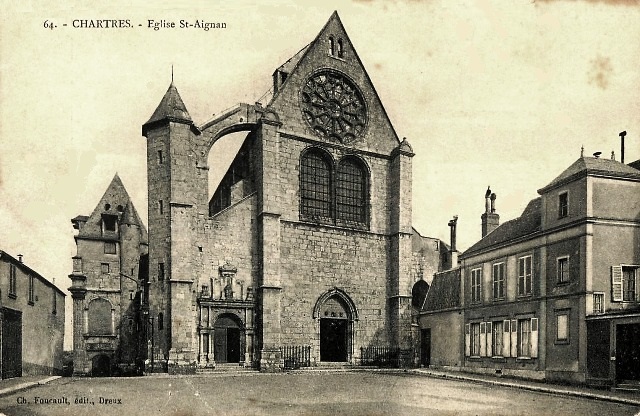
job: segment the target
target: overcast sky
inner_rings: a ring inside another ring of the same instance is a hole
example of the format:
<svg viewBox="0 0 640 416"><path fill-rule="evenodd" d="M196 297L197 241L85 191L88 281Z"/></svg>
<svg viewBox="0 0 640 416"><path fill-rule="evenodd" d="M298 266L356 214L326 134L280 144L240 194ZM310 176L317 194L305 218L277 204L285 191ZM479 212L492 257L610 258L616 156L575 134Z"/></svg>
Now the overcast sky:
<svg viewBox="0 0 640 416"><path fill-rule="evenodd" d="M640 1L557 1L523 0L501 1L325 1L320 6L311 1L281 0L258 5L245 1L160 2L116 1L98 8L90 2L49 2L0 0L0 248L12 255L23 254L25 263L64 289L70 286L71 258L76 252L70 218L91 213L117 171L145 222L147 217L146 146L140 127L150 117L170 83L173 64L175 83L195 123L202 124L214 114L240 102L255 103L271 86L271 72L313 39L336 9L400 137L406 137L414 148L413 224L421 233L448 241L447 220L458 214L458 248L466 249L480 238L480 221L487 185L497 194L496 206L502 222L518 216L535 193L576 160L583 145L587 156L599 150L608 158L613 150L620 157L619 131L627 130L625 162L640 159ZM146 27L149 20L225 22L225 30L165 29L155 31ZM73 29L73 19L130 19L132 29ZM227 169L211 159L213 171ZM71 298L67 298L67 320L71 319ZM58 28L44 29L46 19ZM224 153L232 147L221 145L217 152Z"/></svg>

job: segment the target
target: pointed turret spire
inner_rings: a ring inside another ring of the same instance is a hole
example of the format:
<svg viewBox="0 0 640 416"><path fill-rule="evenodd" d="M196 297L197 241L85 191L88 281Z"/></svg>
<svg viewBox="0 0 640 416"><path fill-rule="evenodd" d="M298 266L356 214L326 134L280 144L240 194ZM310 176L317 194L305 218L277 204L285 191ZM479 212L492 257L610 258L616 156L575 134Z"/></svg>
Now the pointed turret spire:
<svg viewBox="0 0 640 416"><path fill-rule="evenodd" d="M146 137L146 132L155 125L164 122L169 121L191 125L193 125L193 121L187 110L185 105L180 96L177 89L173 83L173 73L172 76L172 81L169 87L158 106L150 118L142 127L142 134Z"/></svg>

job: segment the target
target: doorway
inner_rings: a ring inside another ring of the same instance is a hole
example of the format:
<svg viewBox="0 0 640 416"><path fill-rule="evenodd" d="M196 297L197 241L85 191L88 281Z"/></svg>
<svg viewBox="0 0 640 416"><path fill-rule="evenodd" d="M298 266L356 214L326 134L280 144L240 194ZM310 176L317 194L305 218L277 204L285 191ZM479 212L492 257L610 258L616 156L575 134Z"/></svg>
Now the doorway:
<svg viewBox="0 0 640 416"><path fill-rule="evenodd" d="M240 326L233 317L227 315L218 318L214 326L214 358L217 363L239 363L241 360L241 330Z"/></svg>
<svg viewBox="0 0 640 416"><path fill-rule="evenodd" d="M430 328L426 329L421 329L421 365L427 368L430 364L431 350L431 329Z"/></svg>
<svg viewBox="0 0 640 416"><path fill-rule="evenodd" d="M91 376L94 377L106 377L111 376L111 361L109 356L102 354L93 357L92 361L92 365Z"/></svg>
<svg viewBox="0 0 640 416"><path fill-rule="evenodd" d="M17 377L22 377L22 313L11 309L3 308L2 335L2 379Z"/></svg>
<svg viewBox="0 0 640 416"><path fill-rule="evenodd" d="M347 352L348 348L347 343L347 337L348 321L345 319L324 318L320 320L320 361L337 362L347 362Z"/></svg>
<svg viewBox="0 0 640 416"><path fill-rule="evenodd" d="M630 380L640 381L640 322L633 324L622 324L616 325L616 377L617 381Z"/></svg>

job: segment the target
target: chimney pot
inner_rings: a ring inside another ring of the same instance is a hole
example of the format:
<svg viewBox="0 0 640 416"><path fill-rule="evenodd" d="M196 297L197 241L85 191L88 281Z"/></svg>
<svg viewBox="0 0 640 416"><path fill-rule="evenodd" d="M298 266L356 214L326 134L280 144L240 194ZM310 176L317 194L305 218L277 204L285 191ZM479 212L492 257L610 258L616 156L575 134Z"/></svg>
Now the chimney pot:
<svg viewBox="0 0 640 416"><path fill-rule="evenodd" d="M23 255L21 254L16 255L18 256L18 259L20 263L23 263Z"/></svg>

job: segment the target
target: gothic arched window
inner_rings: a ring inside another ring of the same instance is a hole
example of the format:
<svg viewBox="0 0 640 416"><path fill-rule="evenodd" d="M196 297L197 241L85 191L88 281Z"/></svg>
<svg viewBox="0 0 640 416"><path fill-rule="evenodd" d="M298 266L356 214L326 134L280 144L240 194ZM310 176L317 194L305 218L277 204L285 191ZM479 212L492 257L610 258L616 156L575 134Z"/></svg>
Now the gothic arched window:
<svg viewBox="0 0 640 416"><path fill-rule="evenodd" d="M333 56L335 53L335 42L333 37L331 35L329 38L329 55Z"/></svg>
<svg viewBox="0 0 640 416"><path fill-rule="evenodd" d="M412 305L419 310L423 308L424 304L429 288L429 284L423 280L420 280L414 284L412 291Z"/></svg>
<svg viewBox="0 0 640 416"><path fill-rule="evenodd" d="M301 216L311 219L322 219L327 220L332 218L331 166L327 156L316 150L312 150L305 153L301 158L300 178L301 190L301 204L300 208Z"/></svg>
<svg viewBox="0 0 640 416"><path fill-rule="evenodd" d="M342 160L338 166L336 178L336 217L338 220L358 223L366 223L367 193L367 176L365 168L358 159L351 157Z"/></svg>
<svg viewBox="0 0 640 416"><path fill-rule="evenodd" d="M343 58L343 43L342 39L338 39L337 44L338 46L337 50L337 54L339 58Z"/></svg>
<svg viewBox="0 0 640 416"><path fill-rule="evenodd" d="M112 326L112 312L111 303L105 299L95 299L89 303L88 310L88 330L90 335L111 335L113 331Z"/></svg>

